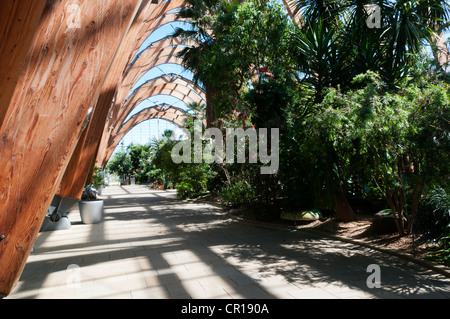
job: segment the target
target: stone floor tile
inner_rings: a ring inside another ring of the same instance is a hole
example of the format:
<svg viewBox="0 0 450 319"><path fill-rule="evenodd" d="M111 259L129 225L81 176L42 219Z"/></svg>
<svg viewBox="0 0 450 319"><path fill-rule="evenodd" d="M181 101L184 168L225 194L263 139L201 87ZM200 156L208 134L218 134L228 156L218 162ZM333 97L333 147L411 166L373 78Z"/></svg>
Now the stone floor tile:
<svg viewBox="0 0 450 319"><path fill-rule="evenodd" d="M81 224L79 213L75 210L68 214L73 226L69 230L40 233L17 286L7 299L89 299L93 298L138 299L203 298L218 299L287 299L296 298L339 299L450 298L450 279L440 274L404 259L357 245L302 232L251 225L233 220L217 206L206 203L191 201L179 201L174 191L150 191L143 185L107 187L104 191L105 205L105 217L102 223L94 225ZM381 289L369 289L366 282L368 274L366 270L369 263L381 266Z"/></svg>

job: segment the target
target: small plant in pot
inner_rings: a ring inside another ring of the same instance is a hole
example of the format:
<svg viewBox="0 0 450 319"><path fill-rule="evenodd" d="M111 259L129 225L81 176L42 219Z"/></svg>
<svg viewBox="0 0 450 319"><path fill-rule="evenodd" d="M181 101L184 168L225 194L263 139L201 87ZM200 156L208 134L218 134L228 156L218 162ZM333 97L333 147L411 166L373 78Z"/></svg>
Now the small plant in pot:
<svg viewBox="0 0 450 319"><path fill-rule="evenodd" d="M103 169L99 167L93 166L90 170L89 174L90 178L88 183L86 184L91 185L96 190L98 195L102 195L102 190L105 185L104 178L104 174Z"/></svg>
<svg viewBox="0 0 450 319"><path fill-rule="evenodd" d="M94 185L98 187L94 182L98 174L94 174L91 179L89 184L85 186L84 190L82 194L81 199L78 203L81 219L84 224L94 224L99 223L103 220L103 215L104 201L98 197L98 192Z"/></svg>

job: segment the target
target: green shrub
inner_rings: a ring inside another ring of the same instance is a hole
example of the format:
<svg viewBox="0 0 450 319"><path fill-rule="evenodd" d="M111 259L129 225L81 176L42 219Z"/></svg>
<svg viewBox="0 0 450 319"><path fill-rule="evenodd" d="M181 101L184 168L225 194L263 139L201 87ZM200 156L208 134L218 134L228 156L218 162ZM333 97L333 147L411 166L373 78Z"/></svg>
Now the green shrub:
<svg viewBox="0 0 450 319"><path fill-rule="evenodd" d="M205 194L207 191L207 183L211 175L211 171L209 165L201 163L203 164L188 164L180 168L181 172L179 173L177 189L177 196L180 198L193 198Z"/></svg>
<svg viewBox="0 0 450 319"><path fill-rule="evenodd" d="M222 202L225 206L230 207L237 207L251 204L254 200L255 196L255 191L253 187L246 181L239 180L235 182L230 186L225 186L219 191L219 195Z"/></svg>
<svg viewBox="0 0 450 319"><path fill-rule="evenodd" d="M429 248L430 252L426 257L428 259L438 263L450 266L450 225L448 225L446 229L446 231L447 235L441 238L438 245L433 246Z"/></svg>
<svg viewBox="0 0 450 319"><path fill-rule="evenodd" d="M195 193L195 186L188 182L184 181L182 181L176 186L177 194L178 197L183 199L192 197Z"/></svg>
<svg viewBox="0 0 450 319"><path fill-rule="evenodd" d="M446 230L450 222L450 194L448 194L443 187L434 187L429 193L425 200L423 200L416 222L418 230L422 233L422 239L428 241L433 241L437 242L442 237L446 235Z"/></svg>

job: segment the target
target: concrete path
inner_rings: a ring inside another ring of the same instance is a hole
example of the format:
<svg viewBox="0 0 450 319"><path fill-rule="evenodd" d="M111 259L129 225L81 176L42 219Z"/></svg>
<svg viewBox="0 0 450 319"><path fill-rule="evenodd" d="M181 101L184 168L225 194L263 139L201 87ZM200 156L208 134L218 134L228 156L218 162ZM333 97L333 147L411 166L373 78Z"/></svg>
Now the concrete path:
<svg viewBox="0 0 450 319"><path fill-rule="evenodd" d="M17 287L6 299L45 298L83 299L102 298L200 299L233 298L239 299L344 298L450 298L450 279L406 260L356 245L319 237L303 232L248 225L231 219L218 207L203 203L176 200L175 191L150 191L144 186L112 186L104 190L105 208L105 221L95 225L83 225L77 210L68 214L73 224L70 230L47 232L40 234ZM379 288L370 288L375 282L376 273L368 272L368 265L379 265Z"/></svg>

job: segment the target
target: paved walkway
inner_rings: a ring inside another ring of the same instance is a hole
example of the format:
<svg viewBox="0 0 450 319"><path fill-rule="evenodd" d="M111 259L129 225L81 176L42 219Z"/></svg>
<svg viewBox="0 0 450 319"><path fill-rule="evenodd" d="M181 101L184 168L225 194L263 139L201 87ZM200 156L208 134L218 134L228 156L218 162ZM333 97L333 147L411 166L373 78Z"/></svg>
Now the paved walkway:
<svg viewBox="0 0 450 319"><path fill-rule="evenodd" d="M40 233L33 252L30 256L19 284L7 299L26 298L84 298L94 298L211 299L324 298L450 298L450 279L406 260L356 245L319 237L299 231L266 228L247 225L231 219L218 207L203 203L176 200L175 191L149 191L143 186L107 187L103 196L105 200L105 221L95 225L82 225L77 210L68 214L73 224L70 230ZM380 288L369 288L367 267L373 264L380 266Z"/></svg>

